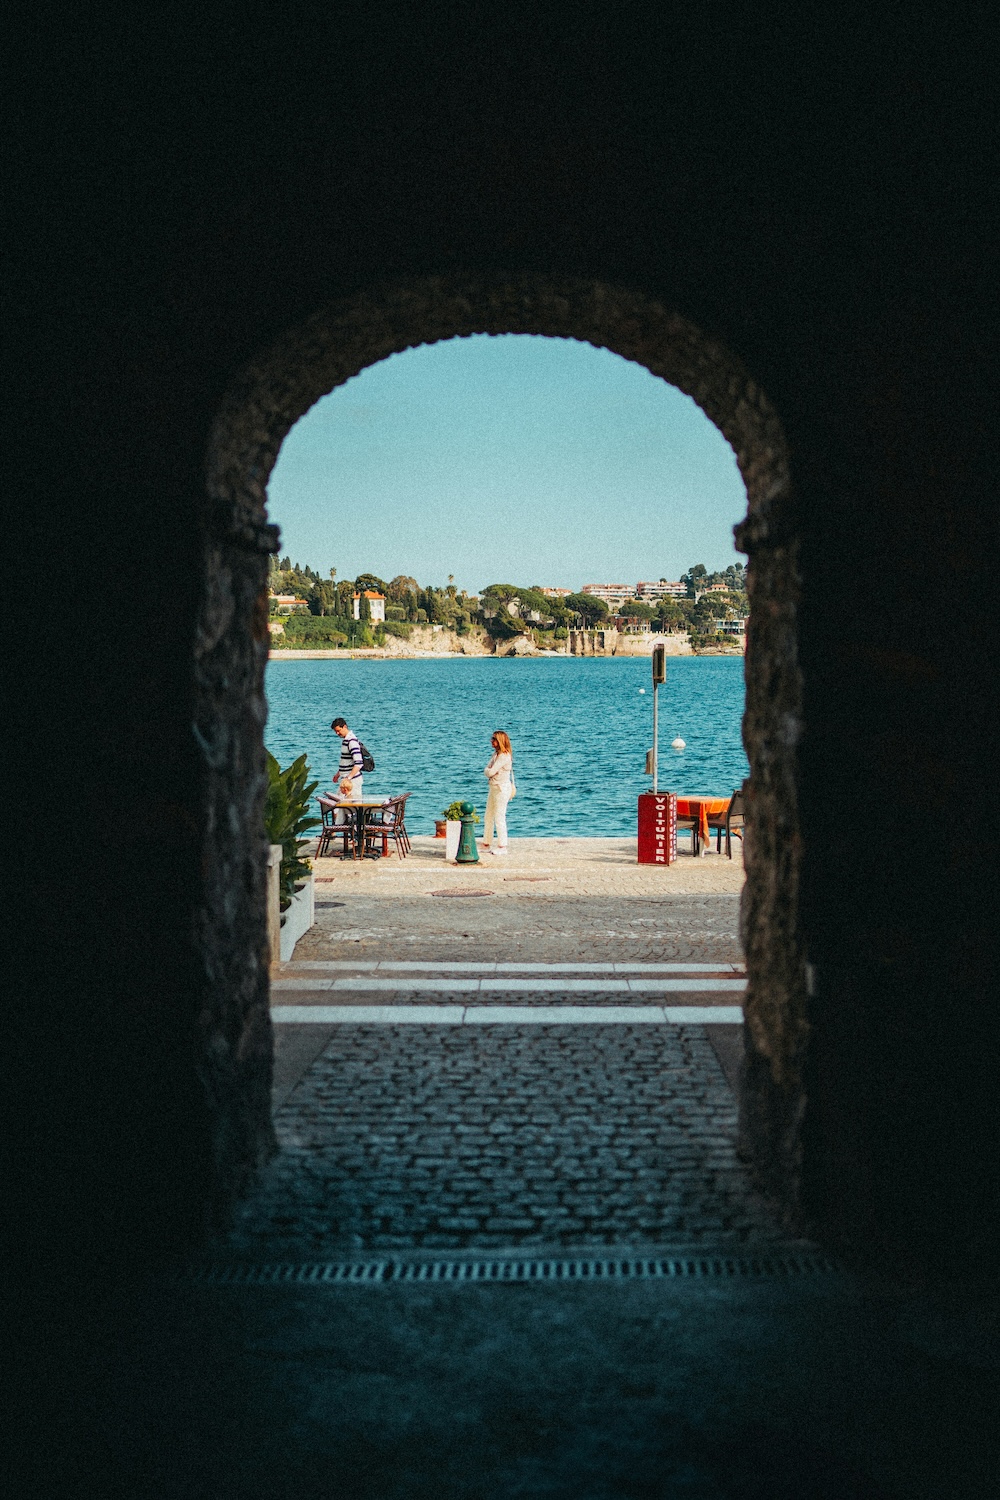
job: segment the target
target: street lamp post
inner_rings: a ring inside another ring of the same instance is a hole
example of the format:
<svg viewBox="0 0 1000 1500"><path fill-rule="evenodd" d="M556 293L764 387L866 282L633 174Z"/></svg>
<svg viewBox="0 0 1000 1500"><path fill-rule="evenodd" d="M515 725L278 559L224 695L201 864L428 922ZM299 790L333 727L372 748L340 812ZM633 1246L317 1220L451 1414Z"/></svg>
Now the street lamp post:
<svg viewBox="0 0 1000 1500"><path fill-rule="evenodd" d="M658 745L659 741L658 720L658 687L666 681L665 643L659 642L654 647L652 655L653 708L652 790L655 796L658 792Z"/></svg>

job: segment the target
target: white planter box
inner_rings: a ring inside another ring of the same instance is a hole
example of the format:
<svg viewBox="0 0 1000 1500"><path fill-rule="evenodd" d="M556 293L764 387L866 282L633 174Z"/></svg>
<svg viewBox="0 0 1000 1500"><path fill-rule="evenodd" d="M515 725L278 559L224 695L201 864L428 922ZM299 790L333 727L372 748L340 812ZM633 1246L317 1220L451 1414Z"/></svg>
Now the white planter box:
<svg viewBox="0 0 1000 1500"><path fill-rule="evenodd" d="M280 862L282 855L282 845L270 845L268 853L267 888L267 915L269 955L271 968L275 971L280 960L280 938L281 928L280 905Z"/></svg>
<svg viewBox="0 0 1000 1500"><path fill-rule="evenodd" d="M457 854L461 836L461 821L446 821L445 853L446 861L454 862Z"/></svg>
<svg viewBox="0 0 1000 1500"><path fill-rule="evenodd" d="M280 935L280 958L283 963L291 960L296 943L314 924L314 876L308 876L302 889L296 892L289 907L282 915L282 923Z"/></svg>

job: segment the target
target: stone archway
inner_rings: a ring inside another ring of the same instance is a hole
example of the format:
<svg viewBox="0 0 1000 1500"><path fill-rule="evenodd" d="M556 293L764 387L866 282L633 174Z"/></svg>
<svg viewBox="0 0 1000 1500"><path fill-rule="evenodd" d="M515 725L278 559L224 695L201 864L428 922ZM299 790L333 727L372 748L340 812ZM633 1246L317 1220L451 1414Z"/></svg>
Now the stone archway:
<svg viewBox="0 0 1000 1500"><path fill-rule="evenodd" d="M217 1136L221 1198L231 1197L272 1142L268 1093L270 1065L262 835L264 676L268 645L266 602L267 555L276 547L276 529L266 522L266 484L288 430L317 400L371 364L410 347L473 334L531 334L585 341L641 364L694 399L732 446L748 493L748 515L737 529L738 545L751 557L744 741L750 764L747 873L741 918L748 974L746 1057L741 1100L741 1146L759 1181L794 1223L798 1204L798 1144L806 1022L805 967L798 917L800 849L796 761L801 715L796 616L798 582L789 459L780 421L767 398L735 356L674 312L633 290L588 280L427 278L375 288L327 307L285 335L243 371L225 398L211 437L206 470L210 503L203 599L196 650L196 738L201 749L205 784L205 889L199 935L209 990L216 998L202 1035L206 1085L219 1100Z"/></svg>

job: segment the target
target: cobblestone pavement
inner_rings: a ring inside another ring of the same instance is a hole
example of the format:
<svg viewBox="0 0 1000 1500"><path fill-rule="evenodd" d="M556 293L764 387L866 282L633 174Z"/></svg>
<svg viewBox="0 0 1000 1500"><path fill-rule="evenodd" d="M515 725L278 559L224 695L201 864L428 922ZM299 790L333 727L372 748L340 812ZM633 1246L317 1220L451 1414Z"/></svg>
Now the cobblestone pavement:
<svg viewBox="0 0 1000 1500"><path fill-rule="evenodd" d="M276 1122L282 1150L242 1211L230 1248L253 1259L328 1257L364 1251L662 1244L752 1244L781 1237L735 1154L739 1026L609 1024L466 1027L416 1024L277 1026ZM737 935L739 880L730 862L689 861L697 878L731 888L664 892L649 875L594 839L592 864L571 849L561 869L547 862L556 890L534 877L550 849L522 856L516 880L435 865L434 878L382 860L319 888L315 926L299 943L274 1004L380 1003L378 991L291 991L286 986L322 972L309 964L420 961L447 978L446 963L708 963L730 977L743 959ZM497 994L494 1002L532 1006L665 1003L663 994L534 989L525 975L523 991ZM392 1005L440 1003L449 997L415 990L389 990L381 998ZM492 897L433 899L427 892L447 888L493 889ZM670 996L668 1003L719 1005L719 995Z"/></svg>
<svg viewBox="0 0 1000 1500"><path fill-rule="evenodd" d="M735 1100L703 1027L553 1026L534 1027L340 1027L278 1116L283 1152L269 1170L261 1190L244 1211L232 1248L250 1256L314 1256L361 1249L454 1248L477 1246L756 1242L778 1234L734 1155Z"/></svg>

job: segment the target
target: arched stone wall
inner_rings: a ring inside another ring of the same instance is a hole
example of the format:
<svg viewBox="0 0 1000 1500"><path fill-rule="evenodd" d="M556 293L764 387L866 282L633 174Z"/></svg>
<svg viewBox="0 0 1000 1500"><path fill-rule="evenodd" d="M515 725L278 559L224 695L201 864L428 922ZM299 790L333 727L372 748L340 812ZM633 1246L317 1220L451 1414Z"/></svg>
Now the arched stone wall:
<svg viewBox="0 0 1000 1500"><path fill-rule="evenodd" d="M211 513L196 660L197 740L202 752L206 795L205 896L199 939L216 1011L202 1019L206 1083L216 1096L231 1095L234 1105L219 1112L218 1158L222 1194L237 1191L249 1164L271 1148L268 1096L270 1065L261 812L265 786L262 747L265 701L267 554L276 547L276 530L266 522L266 486L285 435L314 402L371 364L410 347L474 333L544 335L585 341L635 361L692 397L726 437L735 453L748 495L748 517L737 530L738 545L750 555L751 618L747 646L744 739L750 763L747 866L742 922L748 964L747 1051L742 1104L742 1146L762 1185L795 1219L806 1019L803 952L798 922L799 838L796 763L801 707L796 635L797 551L788 453L778 416L739 359L674 312L636 291L592 281L425 278L374 289L324 309L289 333L243 371L224 401L212 434L207 464Z"/></svg>

